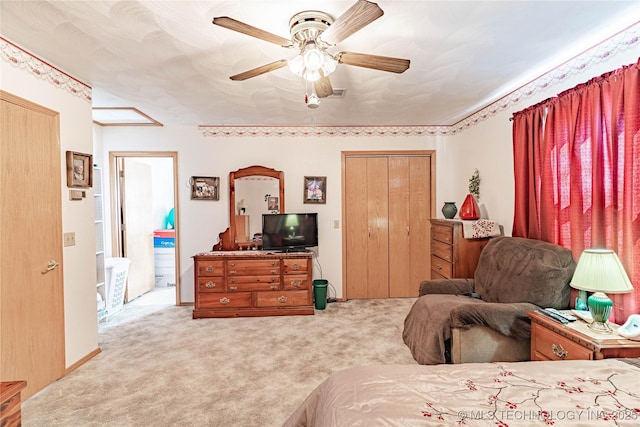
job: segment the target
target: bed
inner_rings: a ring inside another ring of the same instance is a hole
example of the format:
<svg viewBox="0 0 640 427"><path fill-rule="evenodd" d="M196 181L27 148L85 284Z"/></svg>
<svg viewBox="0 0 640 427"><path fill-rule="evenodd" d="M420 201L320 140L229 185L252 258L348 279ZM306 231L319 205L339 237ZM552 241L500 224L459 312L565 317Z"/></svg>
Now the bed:
<svg viewBox="0 0 640 427"><path fill-rule="evenodd" d="M538 362L508 362L430 365L362 366L336 372L317 387L285 422L284 427L303 426L444 426L454 425L477 426L640 426L640 359L604 359L593 361L577 360Z"/></svg>

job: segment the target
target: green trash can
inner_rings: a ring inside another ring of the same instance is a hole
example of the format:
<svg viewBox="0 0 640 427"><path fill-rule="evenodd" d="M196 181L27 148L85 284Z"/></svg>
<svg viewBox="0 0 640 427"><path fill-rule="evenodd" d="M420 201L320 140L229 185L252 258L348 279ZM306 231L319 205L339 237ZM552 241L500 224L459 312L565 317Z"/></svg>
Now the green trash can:
<svg viewBox="0 0 640 427"><path fill-rule="evenodd" d="M327 294L328 280L321 279L313 280L313 289L314 297L315 309L319 310L323 310L326 308L327 298Z"/></svg>

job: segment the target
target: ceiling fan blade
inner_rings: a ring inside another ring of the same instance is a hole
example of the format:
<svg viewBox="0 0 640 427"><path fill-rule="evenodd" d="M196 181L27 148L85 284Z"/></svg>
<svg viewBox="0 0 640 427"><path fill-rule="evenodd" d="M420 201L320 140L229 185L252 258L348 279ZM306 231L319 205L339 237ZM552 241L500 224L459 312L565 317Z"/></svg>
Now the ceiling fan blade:
<svg viewBox="0 0 640 427"><path fill-rule="evenodd" d="M380 17L384 14L383 10L375 3L364 0L358 0L355 4L334 21L329 28L322 33L320 37L324 42L334 45L342 41L351 35Z"/></svg>
<svg viewBox="0 0 640 427"><path fill-rule="evenodd" d="M288 61L287 60L281 59L281 60L268 64L231 76L230 79L236 81L241 81L258 76L262 74L276 70L283 67L287 65Z"/></svg>
<svg viewBox="0 0 640 427"><path fill-rule="evenodd" d="M408 69L410 64L410 60L398 58L373 55L349 52L342 52L336 55L338 62L348 65L356 66L378 70L397 73L402 73Z"/></svg>
<svg viewBox="0 0 640 427"><path fill-rule="evenodd" d="M321 98L327 97L333 94L333 89L329 77L322 77L314 82L314 89L318 97Z"/></svg>
<svg viewBox="0 0 640 427"><path fill-rule="evenodd" d="M285 47L291 47L292 45L290 40L241 22L229 17L224 16L222 17L215 17L213 20L213 24L238 32L272 43Z"/></svg>

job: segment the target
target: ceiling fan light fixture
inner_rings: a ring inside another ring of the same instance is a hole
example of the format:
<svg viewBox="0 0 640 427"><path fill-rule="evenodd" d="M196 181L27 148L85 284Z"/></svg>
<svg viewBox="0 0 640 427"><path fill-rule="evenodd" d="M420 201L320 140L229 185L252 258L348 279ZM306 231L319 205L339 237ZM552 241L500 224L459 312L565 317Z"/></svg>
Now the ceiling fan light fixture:
<svg viewBox="0 0 640 427"><path fill-rule="evenodd" d="M290 71L297 75L302 76L303 73L305 68L304 61L302 57L303 56L297 55L296 57L288 61L288 64Z"/></svg>
<svg viewBox="0 0 640 427"><path fill-rule="evenodd" d="M319 70L322 66L324 62L325 56L324 52L317 48L315 42L309 41L304 51L303 56L304 64L306 68L315 71Z"/></svg>

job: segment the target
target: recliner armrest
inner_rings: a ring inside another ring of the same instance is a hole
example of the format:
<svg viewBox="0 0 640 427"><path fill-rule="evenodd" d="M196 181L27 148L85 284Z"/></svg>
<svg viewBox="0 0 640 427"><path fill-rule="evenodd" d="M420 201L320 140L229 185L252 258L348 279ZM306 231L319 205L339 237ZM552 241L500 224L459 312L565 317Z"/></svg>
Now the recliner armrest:
<svg viewBox="0 0 640 427"><path fill-rule="evenodd" d="M507 336L518 339L528 339L530 336L530 320L526 314L527 311L533 311L539 309L536 305L528 303L493 303L479 302L474 304L468 304L455 307L451 310L450 319L452 328L468 328L473 325L479 325L486 326L499 332Z"/></svg>
<svg viewBox="0 0 640 427"><path fill-rule="evenodd" d="M425 280L420 283L419 292L419 296L430 294L449 294L456 295L474 292L474 279L434 279L432 280Z"/></svg>

